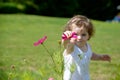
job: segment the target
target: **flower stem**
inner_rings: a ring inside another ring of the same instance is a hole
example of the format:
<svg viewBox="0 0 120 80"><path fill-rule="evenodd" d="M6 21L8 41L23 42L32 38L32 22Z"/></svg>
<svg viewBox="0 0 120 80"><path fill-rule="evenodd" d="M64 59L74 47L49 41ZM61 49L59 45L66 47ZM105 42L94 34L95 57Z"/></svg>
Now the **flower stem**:
<svg viewBox="0 0 120 80"><path fill-rule="evenodd" d="M45 49L50 56L53 62L54 66L55 68L56 66L56 65L52 55L45 45L43 44L42 44Z"/></svg>

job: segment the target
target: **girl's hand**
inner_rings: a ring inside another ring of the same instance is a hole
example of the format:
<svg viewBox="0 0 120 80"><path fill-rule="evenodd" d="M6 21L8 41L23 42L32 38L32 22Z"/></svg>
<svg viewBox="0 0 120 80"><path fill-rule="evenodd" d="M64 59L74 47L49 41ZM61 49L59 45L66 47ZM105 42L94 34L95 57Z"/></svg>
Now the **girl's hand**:
<svg viewBox="0 0 120 80"><path fill-rule="evenodd" d="M65 31L62 35L62 39L65 40L71 39L70 38L72 34L72 32L70 31Z"/></svg>
<svg viewBox="0 0 120 80"><path fill-rule="evenodd" d="M92 55L91 59L94 60L98 60L107 61L111 62L111 57L108 55L104 54L100 55L102 54L97 54L93 52Z"/></svg>
<svg viewBox="0 0 120 80"><path fill-rule="evenodd" d="M62 35L62 39L65 40L70 40L70 42L75 42L75 41L77 38L77 34L74 32L69 31L65 31Z"/></svg>
<svg viewBox="0 0 120 80"><path fill-rule="evenodd" d="M111 61L111 57L108 55L101 55L101 60L106 61L112 62Z"/></svg>
<svg viewBox="0 0 120 80"><path fill-rule="evenodd" d="M73 51L74 47L74 45L76 41L77 36L75 32L67 31L65 31L62 35L62 43L67 50L67 54L71 53Z"/></svg>

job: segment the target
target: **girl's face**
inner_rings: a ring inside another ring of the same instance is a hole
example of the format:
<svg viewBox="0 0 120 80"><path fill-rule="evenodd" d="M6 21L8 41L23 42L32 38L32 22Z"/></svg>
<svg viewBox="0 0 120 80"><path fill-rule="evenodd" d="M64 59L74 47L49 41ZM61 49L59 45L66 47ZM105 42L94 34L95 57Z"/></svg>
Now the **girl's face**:
<svg viewBox="0 0 120 80"><path fill-rule="evenodd" d="M85 27L80 27L80 28L76 26L74 26L72 30L72 32L73 32L77 33L77 37L78 36L76 41L76 45L81 46L87 45L86 44L87 40L88 42L89 36L89 35Z"/></svg>

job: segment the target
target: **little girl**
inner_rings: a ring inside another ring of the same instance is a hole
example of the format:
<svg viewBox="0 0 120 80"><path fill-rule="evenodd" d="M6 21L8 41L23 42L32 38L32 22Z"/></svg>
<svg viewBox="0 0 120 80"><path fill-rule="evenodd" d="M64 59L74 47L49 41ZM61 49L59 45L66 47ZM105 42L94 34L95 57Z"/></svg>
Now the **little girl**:
<svg viewBox="0 0 120 80"><path fill-rule="evenodd" d="M87 41L90 40L90 39L93 35L94 34L94 30L93 26L91 22L87 17L79 15L77 15L75 16L69 20L66 26L62 36L62 44L63 44L65 49L63 53L64 59L64 73L63 80L90 80L89 71L89 64L91 59L94 60L98 60L109 61L112 59L107 55L100 55L93 52L92 51L90 46Z"/></svg>

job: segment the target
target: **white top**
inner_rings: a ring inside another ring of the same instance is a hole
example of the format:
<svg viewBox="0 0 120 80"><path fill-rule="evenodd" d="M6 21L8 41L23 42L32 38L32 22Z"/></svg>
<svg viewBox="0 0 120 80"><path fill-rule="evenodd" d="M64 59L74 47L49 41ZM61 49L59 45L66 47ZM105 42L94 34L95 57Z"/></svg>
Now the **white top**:
<svg viewBox="0 0 120 80"><path fill-rule="evenodd" d="M63 54L64 58L64 68L65 66L64 71L64 75L63 80L90 80L89 71L89 64L92 54L91 48L90 47L88 43L87 46L87 51L83 53L83 51L79 48L76 46L74 46L74 51L70 54L66 55L66 49Z"/></svg>

